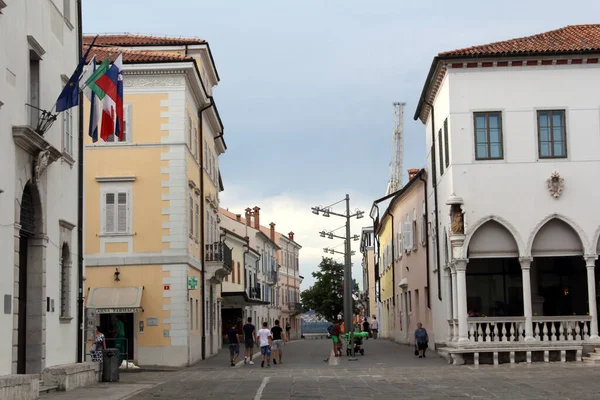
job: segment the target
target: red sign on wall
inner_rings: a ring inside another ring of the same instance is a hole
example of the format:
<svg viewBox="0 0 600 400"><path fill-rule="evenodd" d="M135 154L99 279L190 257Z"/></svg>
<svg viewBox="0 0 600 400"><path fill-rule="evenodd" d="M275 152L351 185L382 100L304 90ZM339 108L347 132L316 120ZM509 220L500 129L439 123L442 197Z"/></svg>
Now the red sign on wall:
<svg viewBox="0 0 600 400"><path fill-rule="evenodd" d="M170 290L170 285L164 285L164 287L163 287L165 291L168 290Z"/></svg>

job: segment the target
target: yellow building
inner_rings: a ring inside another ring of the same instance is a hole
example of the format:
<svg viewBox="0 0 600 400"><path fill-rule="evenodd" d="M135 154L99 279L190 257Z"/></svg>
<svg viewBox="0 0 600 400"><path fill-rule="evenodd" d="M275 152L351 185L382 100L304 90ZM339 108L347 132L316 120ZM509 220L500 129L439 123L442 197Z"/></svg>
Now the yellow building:
<svg viewBox="0 0 600 400"><path fill-rule="evenodd" d="M380 327L380 333L382 337L388 337L389 333L394 329L395 323L394 317L395 301L394 273L393 262L393 223L390 218L384 217L376 229L375 233L379 238L379 260L380 300L382 304Z"/></svg>
<svg viewBox="0 0 600 400"><path fill-rule="evenodd" d="M85 144L85 217L86 307L96 309L97 320L111 347L119 343L126 349L126 357L142 365L188 365L217 353L220 347L220 282L231 270L231 250L220 241L218 213L219 192L222 186L217 159L227 149L223 140L223 127L212 97L212 89L219 79L208 44L204 40L128 35L105 35L98 38L92 53L99 62L108 57L113 61L122 51L124 67L125 140L115 141L113 137L93 143L87 136ZM114 340L117 324L114 317L119 317L124 324L125 340ZM86 107L86 125L89 118L89 103Z"/></svg>

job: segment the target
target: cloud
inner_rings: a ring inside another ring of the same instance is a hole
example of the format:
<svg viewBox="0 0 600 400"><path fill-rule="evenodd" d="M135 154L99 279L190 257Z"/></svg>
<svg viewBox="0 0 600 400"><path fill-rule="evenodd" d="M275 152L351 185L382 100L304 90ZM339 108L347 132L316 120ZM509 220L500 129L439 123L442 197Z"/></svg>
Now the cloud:
<svg viewBox="0 0 600 400"><path fill-rule="evenodd" d="M277 231L286 234L292 230L295 234L295 239L302 247L300 254L300 274L305 278L302 285L303 290L315 284L312 275L325 255L323 247L334 247L338 251L343 251L343 240L339 239L332 240L320 237L318 233L322 230L327 231L342 227L335 232L340 236L345 236L345 222L344 218L332 216L328 218L311 213L311 207L318 205L326 206L344 198L345 193L324 193L317 195L313 193L295 193L288 191L279 193L275 195L263 195L253 186L229 184L219 198L221 207L243 215L246 208L257 206L261 208L261 224L267 227L270 222L275 222ZM351 220L351 234L360 235L362 227L371 225L372 221L368 216L373 199L363 193L350 194L351 213L358 209L365 211L365 217L359 220L355 218ZM352 241L352 249L357 253L352 257L353 267L353 278L357 280L362 289L362 278L361 255L359 249L360 241ZM344 214L344 201L332 207L333 211ZM343 254L328 255L338 261L343 263Z"/></svg>

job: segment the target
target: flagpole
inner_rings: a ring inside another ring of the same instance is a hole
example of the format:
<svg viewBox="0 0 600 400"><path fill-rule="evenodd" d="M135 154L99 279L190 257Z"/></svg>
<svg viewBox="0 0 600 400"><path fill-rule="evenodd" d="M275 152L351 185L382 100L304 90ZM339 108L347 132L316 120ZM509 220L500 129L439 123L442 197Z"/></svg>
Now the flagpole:
<svg viewBox="0 0 600 400"><path fill-rule="evenodd" d="M81 101L82 91L83 90L79 89L78 116L78 125L79 129L78 138L78 202L77 231L77 261L78 281L77 322L78 326L77 345L77 362L84 362L84 335L83 331L84 327L84 321L83 317L84 313L83 282L83 263L84 259L83 248L83 197L84 189L83 185L84 163L84 137L83 132L84 128L83 119L83 101ZM82 0L77 0L78 26L78 59L82 59L83 47L82 16ZM95 38L87 50L86 55L88 54L96 39Z"/></svg>

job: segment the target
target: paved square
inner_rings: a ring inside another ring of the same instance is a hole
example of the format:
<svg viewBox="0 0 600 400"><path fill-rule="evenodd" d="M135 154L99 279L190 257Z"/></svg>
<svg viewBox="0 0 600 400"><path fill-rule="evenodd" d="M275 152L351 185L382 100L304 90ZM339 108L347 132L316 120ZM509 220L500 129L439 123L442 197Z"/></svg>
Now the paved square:
<svg viewBox="0 0 600 400"><path fill-rule="evenodd" d="M600 399L600 367L576 363L525 364L490 366L451 366L432 352L424 360L414 357L411 347L380 340L371 340L364 343L365 353L354 362L342 357L325 362L331 350L331 342L324 340L305 340L287 344L284 348L283 364L261 369L259 361L254 365L229 366L227 352L192 367L172 372L145 372L121 374L120 387L124 390L133 385L137 391L110 399L155 400L178 399L265 399L392 399ZM81 391L83 398L92 399L89 391ZM45 395L42 399L57 398L61 395ZM138 391L141 385L147 385L145 389Z"/></svg>

